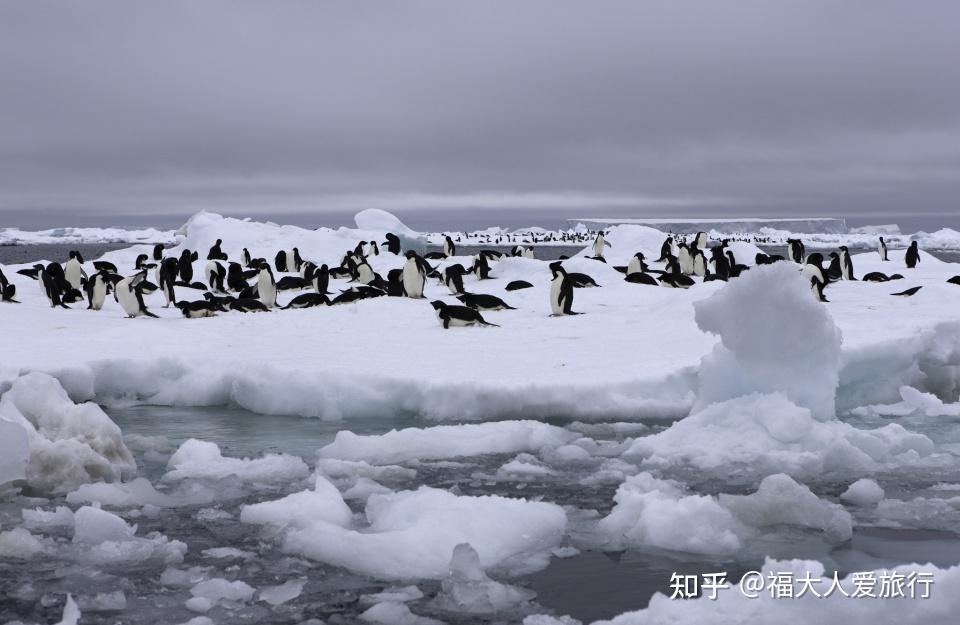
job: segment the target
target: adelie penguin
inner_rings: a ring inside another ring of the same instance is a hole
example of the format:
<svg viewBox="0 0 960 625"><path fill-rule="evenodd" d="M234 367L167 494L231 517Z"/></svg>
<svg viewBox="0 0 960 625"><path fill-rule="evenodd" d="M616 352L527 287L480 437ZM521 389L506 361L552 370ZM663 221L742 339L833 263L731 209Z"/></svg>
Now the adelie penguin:
<svg viewBox="0 0 960 625"><path fill-rule="evenodd" d="M320 306L328 306L330 302L326 295L315 293L305 293L295 297L286 305L282 307L283 310L294 309L302 309Z"/></svg>
<svg viewBox="0 0 960 625"><path fill-rule="evenodd" d="M637 252L630 260L626 269L626 275L630 275L636 273L645 273L648 269L644 261L645 259L643 252Z"/></svg>
<svg viewBox="0 0 960 625"><path fill-rule="evenodd" d="M482 253L476 256L471 270L474 273L478 280L490 279L489 272L489 266L486 254Z"/></svg>
<svg viewBox="0 0 960 625"><path fill-rule="evenodd" d="M534 287L531 283L523 280L517 280L509 282L505 288L506 291L513 291L525 289Z"/></svg>
<svg viewBox="0 0 960 625"><path fill-rule="evenodd" d="M153 261L159 263L163 258L163 254L164 248L163 244L158 243L154 246L152 254Z"/></svg>
<svg viewBox="0 0 960 625"><path fill-rule="evenodd" d="M169 307L171 304L176 302L176 298L174 288L178 273L178 260L173 257L168 257L161 262L159 272L159 287L165 298L165 307Z"/></svg>
<svg viewBox="0 0 960 625"><path fill-rule="evenodd" d="M449 305L440 300L431 301L431 305L434 309L438 319L445 330L451 327L486 326L499 327L494 324L487 322L478 311L465 306Z"/></svg>
<svg viewBox="0 0 960 625"><path fill-rule="evenodd" d="M900 292L894 293L890 295L898 296L907 297L912 296L918 292L923 286L915 286L917 287L912 287Z"/></svg>
<svg viewBox="0 0 960 625"><path fill-rule="evenodd" d="M787 257L794 262L801 265L804 261L805 249L801 239L787 239Z"/></svg>
<svg viewBox="0 0 960 625"><path fill-rule="evenodd" d="M382 245L387 248L389 252L395 255L399 255L401 251L401 246L399 237L393 233L386 233L385 237L386 241Z"/></svg>
<svg viewBox="0 0 960 625"><path fill-rule="evenodd" d="M515 308L508 305L501 299L495 296L487 294L482 294L464 293L456 297L466 306L477 310L488 311L515 310Z"/></svg>
<svg viewBox="0 0 960 625"><path fill-rule="evenodd" d="M465 271L464 267L458 263L444 268L444 283L453 295L459 295L464 293L463 278Z"/></svg>
<svg viewBox="0 0 960 625"><path fill-rule="evenodd" d="M98 311L102 309L107 295L110 292L112 285L104 272L97 272L88 278L86 282L85 289L88 300L88 310L93 310Z"/></svg>
<svg viewBox="0 0 960 625"><path fill-rule="evenodd" d="M444 240L443 247L443 252L446 256L450 257L456 255L456 247L453 241L449 235L446 235Z"/></svg>
<svg viewBox="0 0 960 625"><path fill-rule="evenodd" d="M560 262L554 262L549 265L553 276L551 281L550 296L550 300L552 316L574 315L579 314L572 310L574 287L573 283L569 278L565 270Z"/></svg>
<svg viewBox="0 0 960 625"><path fill-rule="evenodd" d="M604 248L613 246L605 239L605 233L601 229L597 234L594 242L592 248L595 258L600 259L604 259Z"/></svg>
<svg viewBox="0 0 960 625"><path fill-rule="evenodd" d="M187 285L191 284L193 281L193 268L192 263L198 259L198 254L187 249L182 252L178 262L178 270L180 275L181 281Z"/></svg>
<svg viewBox="0 0 960 625"><path fill-rule="evenodd" d="M209 260L205 268L205 277L210 290L218 292L226 292L224 285L226 274L226 270L222 264L215 260Z"/></svg>
<svg viewBox="0 0 960 625"><path fill-rule="evenodd" d="M405 295L411 298L418 299L423 298L424 287L428 271L425 263L413 250L409 250L405 253L407 258L402 271L402 281Z"/></svg>
<svg viewBox="0 0 960 625"><path fill-rule="evenodd" d="M915 268L917 263L920 262L919 250L917 241L912 241L905 254L905 260L907 268Z"/></svg>
<svg viewBox="0 0 960 625"><path fill-rule="evenodd" d="M878 251L881 261L888 261L887 247L883 237L881 236L878 243Z"/></svg>
<svg viewBox="0 0 960 625"><path fill-rule="evenodd" d="M222 241L221 239L217 239L214 245L210 249L207 256L207 260L214 261L218 260L222 260L226 261L228 258L226 254L222 252L221 247Z"/></svg>
<svg viewBox="0 0 960 625"><path fill-rule="evenodd" d="M661 247L660 257L658 258L656 262L664 262L668 257L673 256L673 238L668 236Z"/></svg>
<svg viewBox="0 0 960 625"><path fill-rule="evenodd" d="M51 275L50 271L41 264L34 265L34 267L41 290L49 302L51 307L58 307L69 308L63 301L61 297L61 290L58 284L55 276Z"/></svg>
<svg viewBox="0 0 960 625"><path fill-rule="evenodd" d="M823 293L824 288L829 284L829 280L822 266L823 259L822 254L817 253L810 254L802 271L802 276L809 281L813 295L819 302L828 302Z"/></svg>
<svg viewBox="0 0 960 625"><path fill-rule="evenodd" d="M182 301L174 304L181 312L184 317L189 318L203 318L216 316L216 312L226 312L226 310L222 305L215 301L205 300L200 300L191 302Z"/></svg>
<svg viewBox="0 0 960 625"><path fill-rule="evenodd" d="M900 274L893 274L889 276L881 272L870 272L863 276L862 280L866 282L884 282L901 279L905 278Z"/></svg>
<svg viewBox="0 0 960 625"><path fill-rule="evenodd" d="M0 272L0 301L8 303L20 303L14 299L16 292L16 285L9 283L1 269Z"/></svg>
<svg viewBox="0 0 960 625"><path fill-rule="evenodd" d="M148 311L144 303L140 286L146 279L146 270L143 270L133 276L123 279L116 284L114 292L115 298L129 318L134 318L140 316L146 316L156 318L156 315Z"/></svg>
<svg viewBox="0 0 960 625"><path fill-rule="evenodd" d="M694 275L693 257L691 251L685 243L680 243L678 246L678 251L677 260L682 274L687 276Z"/></svg>
<svg viewBox="0 0 960 625"><path fill-rule="evenodd" d="M855 281L853 266L852 260L847 246L840 246L840 261L841 275L844 280Z"/></svg>
<svg viewBox="0 0 960 625"><path fill-rule="evenodd" d="M276 307L277 293L277 288L275 279L268 263L262 263L260 267L260 271L257 277L257 288L259 298L266 307L271 308Z"/></svg>
<svg viewBox="0 0 960 625"><path fill-rule="evenodd" d="M71 288L78 290L82 289L87 278L87 275L82 266L84 261L79 251L71 251L69 254L69 259L66 264L64 270L65 279L70 284Z"/></svg>
<svg viewBox="0 0 960 625"><path fill-rule="evenodd" d="M315 292L319 294L326 295L331 294L328 290L330 276L328 266L325 263L315 270L312 277L311 284Z"/></svg>

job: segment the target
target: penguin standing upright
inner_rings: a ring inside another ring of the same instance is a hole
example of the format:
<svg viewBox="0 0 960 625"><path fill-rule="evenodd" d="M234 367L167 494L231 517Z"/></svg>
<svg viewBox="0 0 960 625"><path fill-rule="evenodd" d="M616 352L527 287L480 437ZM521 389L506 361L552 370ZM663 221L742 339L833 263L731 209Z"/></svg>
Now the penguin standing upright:
<svg viewBox="0 0 960 625"><path fill-rule="evenodd" d="M918 243L917 241L912 241L905 255L905 260L907 268L914 268L920 260L919 254Z"/></svg>
<svg viewBox="0 0 960 625"><path fill-rule="evenodd" d="M794 262L801 265L804 262L805 250L803 243L800 239L787 239L787 257Z"/></svg>
<svg viewBox="0 0 960 625"><path fill-rule="evenodd" d="M187 249L185 249L182 253L178 261L178 269L181 279L184 283L189 284L193 281L193 268L192 263L198 259L198 254Z"/></svg>
<svg viewBox="0 0 960 625"><path fill-rule="evenodd" d="M207 259L208 261L223 260L227 260L227 255L221 251L222 239L217 239L214 245L210 249L208 253Z"/></svg>
<svg viewBox="0 0 960 625"><path fill-rule="evenodd" d="M121 306L129 318L141 316L146 316L156 318L157 316L149 311L146 307L144 303L140 286L146 279L146 270L142 270L133 276L121 280L115 286L114 294L117 301Z"/></svg>
<svg viewBox="0 0 960 625"><path fill-rule="evenodd" d="M698 245L694 244L691 248L691 253L693 274L704 279L708 273L707 262L704 254L702 250Z"/></svg>
<svg viewBox="0 0 960 625"><path fill-rule="evenodd" d="M105 273L101 271L94 274L86 281L85 289L88 299L88 310L93 310L98 311L102 309L106 296L112 286L106 279Z"/></svg>
<svg viewBox="0 0 960 625"><path fill-rule="evenodd" d="M489 279L489 266L486 255L484 253L480 253L475 258L472 270L478 279L481 280Z"/></svg>
<svg viewBox="0 0 960 625"><path fill-rule="evenodd" d="M37 272L37 277L41 290L50 303L50 307L58 307L69 308L63 301L61 297L61 290L56 278L49 270L49 265L46 269L42 264L38 264L33 267Z"/></svg>
<svg viewBox="0 0 960 625"><path fill-rule="evenodd" d="M731 276L731 265L721 246L713 248L711 252L712 256L711 261L714 265L714 275L720 280L727 281Z"/></svg>
<svg viewBox="0 0 960 625"><path fill-rule="evenodd" d="M684 275L692 275L694 270L693 265L693 259L691 251L687 246L686 243L679 243L678 250L677 261L679 265L681 273Z"/></svg>
<svg viewBox="0 0 960 625"><path fill-rule="evenodd" d="M594 257L599 258L604 258L604 247L613 247L609 242L605 240L605 234L603 230L600 230L597 235L593 244Z"/></svg>
<svg viewBox="0 0 960 625"><path fill-rule="evenodd" d="M673 255L673 238L669 235L662 245L660 255L656 262L662 262L667 260L667 258Z"/></svg>
<svg viewBox="0 0 960 625"><path fill-rule="evenodd" d="M463 278L464 268L460 264L455 264L448 267L444 270L444 282L445 284L453 295L459 295L464 293Z"/></svg>
<svg viewBox="0 0 960 625"><path fill-rule="evenodd" d="M226 271L222 264L215 260L209 260L205 268L205 277L210 290L218 292L225 292L224 283L226 275Z"/></svg>
<svg viewBox="0 0 960 625"><path fill-rule="evenodd" d="M449 235L446 235L443 245L443 251L446 256L456 256L456 247L453 241Z"/></svg>
<svg viewBox="0 0 960 625"><path fill-rule="evenodd" d="M64 269L65 279L73 289L81 290L88 276L82 267L83 259L79 251L69 251L69 259L66 264Z"/></svg>
<svg viewBox="0 0 960 625"><path fill-rule="evenodd" d="M379 256L379 249L376 241L369 241L367 252L368 255Z"/></svg>
<svg viewBox="0 0 960 625"><path fill-rule="evenodd" d="M249 250L245 247L244 247L241 254L241 261L244 267L250 268L252 259Z"/></svg>
<svg viewBox="0 0 960 625"><path fill-rule="evenodd" d="M853 266L848 247L846 246L840 246L840 255L841 275L844 280L855 281Z"/></svg>
<svg viewBox="0 0 960 625"><path fill-rule="evenodd" d="M709 241L706 232L700 231L695 236L694 242L698 249L702 251L708 248Z"/></svg>
<svg viewBox="0 0 960 625"><path fill-rule="evenodd" d="M391 254L399 255L401 250L401 246L400 241L398 236L393 233L389 232L384 236L386 240L383 244Z"/></svg>
<svg viewBox="0 0 960 625"><path fill-rule="evenodd" d="M257 280L257 288L260 301L269 308L275 308L277 301L277 291L276 282L269 265L265 262L261 264Z"/></svg>
<svg viewBox="0 0 960 625"><path fill-rule="evenodd" d="M552 316L572 315L579 314L571 310L573 299L574 287L572 282L568 277L560 261L549 264L553 277L551 281L550 296Z"/></svg>
<svg viewBox="0 0 960 625"><path fill-rule="evenodd" d="M889 261L888 257L887 248L883 237L881 236L878 243L878 252L882 261Z"/></svg>
<svg viewBox="0 0 960 625"><path fill-rule="evenodd" d="M368 285L376 279L377 277L371 266L363 259L360 263L356 265L356 280L364 285Z"/></svg>
<svg viewBox="0 0 960 625"><path fill-rule="evenodd" d="M827 278L832 281L841 280L843 273L840 256L837 252L831 252L830 255L831 260L829 265L825 271Z"/></svg>
<svg viewBox="0 0 960 625"><path fill-rule="evenodd" d="M164 248L163 244L159 243L154 245L153 251L153 255L152 257L155 262L160 262L163 258L163 254Z"/></svg>
<svg viewBox="0 0 960 625"><path fill-rule="evenodd" d="M169 257L162 260L158 271L159 273L158 284L165 297L165 307L169 307L170 304L176 302L174 287L178 273L178 260L174 257Z"/></svg>
<svg viewBox="0 0 960 625"><path fill-rule="evenodd" d="M812 292L817 301L825 302L829 301L824 297L823 291L829 281L822 267L823 258L820 253L813 253L808 257L802 272L803 277L809 280Z"/></svg>
<svg viewBox="0 0 960 625"><path fill-rule="evenodd" d="M405 294L408 297L418 299L424 297L423 293L426 277L426 272L423 266L425 264L413 250L408 250L405 255L407 259L402 271L402 281Z"/></svg>
<svg viewBox="0 0 960 625"><path fill-rule="evenodd" d="M324 295L328 295L329 278L330 279L328 266L325 263L314 271L311 283L316 293Z"/></svg>

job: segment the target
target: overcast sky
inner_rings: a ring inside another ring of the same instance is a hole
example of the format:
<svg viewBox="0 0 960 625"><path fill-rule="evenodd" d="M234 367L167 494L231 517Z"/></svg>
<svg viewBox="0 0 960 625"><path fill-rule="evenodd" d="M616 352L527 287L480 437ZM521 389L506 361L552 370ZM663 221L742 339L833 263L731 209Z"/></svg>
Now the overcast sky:
<svg viewBox="0 0 960 625"><path fill-rule="evenodd" d="M40 212L148 217L207 208L238 215L353 210L374 206L394 210L440 208L500 213L516 209L616 215L827 215L960 214L960 2L950 0L719 1L433 1L373 2L193 0L48 2L41 0L0 0L0 221L14 221Z"/></svg>

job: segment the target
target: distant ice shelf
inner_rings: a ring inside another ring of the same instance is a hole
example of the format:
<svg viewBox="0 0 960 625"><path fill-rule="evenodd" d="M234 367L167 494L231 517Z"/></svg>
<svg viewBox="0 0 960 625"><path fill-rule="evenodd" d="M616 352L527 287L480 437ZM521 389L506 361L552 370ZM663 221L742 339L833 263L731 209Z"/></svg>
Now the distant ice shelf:
<svg viewBox="0 0 960 625"><path fill-rule="evenodd" d="M730 234L749 232L757 232L764 228L769 228L797 233L811 233L844 234L848 232L845 218L825 217L768 218L758 217L736 217L734 218L581 218L568 220L575 223L580 222L592 228L626 224L637 224L652 227L662 231L683 234L695 233L699 231L712 231Z"/></svg>

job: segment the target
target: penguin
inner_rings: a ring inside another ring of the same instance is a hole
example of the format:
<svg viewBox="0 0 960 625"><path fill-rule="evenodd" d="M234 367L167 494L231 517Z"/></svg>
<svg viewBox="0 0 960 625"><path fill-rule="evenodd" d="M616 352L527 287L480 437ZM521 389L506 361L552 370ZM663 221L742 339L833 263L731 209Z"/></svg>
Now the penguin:
<svg viewBox="0 0 960 625"><path fill-rule="evenodd" d="M886 282L891 279L886 275L881 272L869 272L862 277L862 280L866 282Z"/></svg>
<svg viewBox="0 0 960 625"><path fill-rule="evenodd" d="M594 253L594 257L598 259L602 259L605 246L606 247L613 247L610 243L606 241L604 236L605 234L603 230L599 230L592 247Z"/></svg>
<svg viewBox="0 0 960 625"><path fill-rule="evenodd" d="M236 292L239 292L245 289L248 285L242 266L238 263L234 262L230 262L227 269L226 284L229 290Z"/></svg>
<svg viewBox="0 0 960 625"><path fill-rule="evenodd" d="M489 266L486 254L480 253L475 257L472 269L472 271L476 276L478 280L490 279L489 272Z"/></svg>
<svg viewBox="0 0 960 625"><path fill-rule="evenodd" d="M881 236L878 243L878 251L881 261L889 261L888 256L887 247L883 237Z"/></svg>
<svg viewBox="0 0 960 625"><path fill-rule="evenodd" d="M364 299L379 297L387 294L383 291L374 287L362 286L360 287L353 287L343 291L337 296L329 302L329 305L336 305L355 302Z"/></svg>
<svg viewBox="0 0 960 625"><path fill-rule="evenodd" d="M693 263L693 274L704 279L708 273L706 259L702 249L695 245L691 249L691 255Z"/></svg>
<svg viewBox="0 0 960 625"><path fill-rule="evenodd" d="M562 266L561 262L554 262L549 265L553 276L551 281L550 296L550 300L552 316L572 315L581 314L572 311L573 293L573 283L568 277L566 271Z"/></svg>
<svg viewBox="0 0 960 625"><path fill-rule="evenodd" d="M693 258L690 250L685 243L680 243L678 247L678 253L677 260L679 264L681 273L688 276L693 274L694 270L693 263Z"/></svg>
<svg viewBox="0 0 960 625"><path fill-rule="evenodd" d="M180 276L182 282L188 285L193 282L193 268L192 263L198 259L198 254L187 249L182 252L178 262L178 269Z"/></svg>
<svg viewBox="0 0 960 625"><path fill-rule="evenodd" d="M257 288L259 298L267 308L272 308L276 307L277 291L276 281L268 263L262 263L257 278Z"/></svg>
<svg viewBox="0 0 960 625"><path fill-rule="evenodd" d="M277 291L301 290L310 287L309 283L304 279L298 276L284 276L275 282Z"/></svg>
<svg viewBox="0 0 960 625"><path fill-rule="evenodd" d="M912 296L918 292L923 286L915 286L917 287L912 287L905 290L904 291L891 294L891 295L896 296L900 296L907 297Z"/></svg>
<svg viewBox="0 0 960 625"><path fill-rule="evenodd" d="M51 307L56 307L69 308L63 301L61 297L61 290L57 282L56 278L49 270L53 264L45 268L41 263L33 266L37 273L37 277L41 290L49 301Z"/></svg>
<svg viewBox="0 0 960 625"><path fill-rule="evenodd" d="M801 240L799 239L787 239L787 258L798 264L804 263L805 249Z"/></svg>
<svg viewBox="0 0 960 625"><path fill-rule="evenodd" d="M153 249L152 257L155 262L159 262L163 259L163 255L164 247L162 243L156 243Z"/></svg>
<svg viewBox="0 0 960 625"><path fill-rule="evenodd" d="M108 261L93 261L93 266L98 272L102 271L110 273L117 274L119 271L116 265Z"/></svg>
<svg viewBox="0 0 960 625"><path fill-rule="evenodd" d="M698 249L702 250L706 250L708 248L709 242L706 232L700 231L695 235L694 242Z"/></svg>
<svg viewBox="0 0 960 625"><path fill-rule="evenodd" d="M226 271L222 264L216 260L209 260L205 268L205 277L210 290L218 292L225 292L224 283L226 276Z"/></svg>
<svg viewBox="0 0 960 625"><path fill-rule="evenodd" d="M379 249L376 241L369 241L367 251L367 255L379 256Z"/></svg>
<svg viewBox="0 0 960 625"><path fill-rule="evenodd" d="M141 315L156 318L157 316L149 311L144 304L140 286L146 279L146 270L143 270L134 275L123 279L115 285L114 294L117 301L121 306L129 318L134 318Z"/></svg>
<svg viewBox="0 0 960 625"><path fill-rule="evenodd" d="M182 301L175 304L185 318L203 318L216 316L216 312L227 312L218 302L203 300L190 302Z"/></svg>
<svg viewBox="0 0 960 625"><path fill-rule="evenodd" d="M241 262L244 267L250 268L252 260L249 250L245 246L241 253Z"/></svg>
<svg viewBox="0 0 960 625"><path fill-rule="evenodd" d="M215 303L222 307L226 307L237 299L237 298L231 295L224 295L218 296L213 294L209 292L204 292L203 297L206 301Z"/></svg>
<svg viewBox="0 0 960 625"><path fill-rule="evenodd" d="M659 257L656 262L661 262L665 261L668 257L673 255L673 238L669 235L664 242L661 247L661 252Z"/></svg>
<svg viewBox="0 0 960 625"><path fill-rule="evenodd" d="M826 272L827 277L832 281L840 280L842 277L843 271L842 271L840 255L836 252L831 252L830 255L831 260Z"/></svg>
<svg viewBox="0 0 960 625"><path fill-rule="evenodd" d="M304 293L293 298L287 305L282 307L283 310L294 309L301 309L329 305L330 302L326 295L317 293Z"/></svg>
<svg viewBox="0 0 960 625"><path fill-rule="evenodd" d="M448 257L456 255L456 247L453 241L449 235L446 235L444 240L443 247L443 253Z"/></svg>
<svg viewBox="0 0 960 625"><path fill-rule="evenodd" d="M449 305L440 300L431 301L431 305L434 309L438 319L445 330L451 327L484 326L499 327L495 324L487 322L478 311L465 306Z"/></svg>
<svg viewBox="0 0 960 625"><path fill-rule="evenodd" d="M283 273L288 271L288 267L287 263L288 259L286 250L281 250L276 253L274 260L275 266L278 273Z"/></svg>
<svg viewBox="0 0 960 625"><path fill-rule="evenodd" d="M290 253L288 251L287 262L289 272L299 272L304 262L300 255L298 247L293 247ZM290 267L292 262L292 268Z"/></svg>
<svg viewBox="0 0 960 625"><path fill-rule="evenodd" d="M450 291L452 295L460 295L464 293L463 276L465 270L461 264L455 264L445 268L444 273L444 283Z"/></svg>
<svg viewBox="0 0 960 625"><path fill-rule="evenodd" d="M64 270L65 278L72 288L78 290L82 289L87 278L87 275L82 266L84 261L79 251L69 251L69 259L66 264Z"/></svg>
<svg viewBox="0 0 960 625"><path fill-rule="evenodd" d="M508 291L512 291L525 289L534 287L531 283L523 280L515 280L506 285L505 290Z"/></svg>
<svg viewBox="0 0 960 625"><path fill-rule="evenodd" d="M629 275L635 273L644 273L648 269L644 261L645 258L643 252L637 252L630 260L626 269L626 274Z"/></svg>
<svg viewBox="0 0 960 625"><path fill-rule="evenodd" d="M424 263L413 250L408 250L406 253L407 260L403 268L402 275L403 288L406 296L415 299L423 298L423 292L427 273L423 267Z"/></svg>
<svg viewBox="0 0 960 625"><path fill-rule="evenodd" d="M495 296L487 294L482 294L464 293L456 297L466 306L478 310L490 310L494 311L505 310L517 310L513 307L508 305L501 299Z"/></svg>
<svg viewBox="0 0 960 625"><path fill-rule="evenodd" d="M948 283L956 285L960 285L960 275L956 275L948 279L947 282Z"/></svg>
<svg viewBox="0 0 960 625"><path fill-rule="evenodd" d="M378 277L366 260L364 260L356 266L356 280L362 284L368 285Z"/></svg>
<svg viewBox="0 0 960 625"><path fill-rule="evenodd" d="M714 247L712 250L712 256L711 261L714 266L714 274L718 280L727 281L731 276L731 264L724 252L722 247Z"/></svg>
<svg viewBox="0 0 960 625"><path fill-rule="evenodd" d="M680 288L685 289L689 288L695 284L694 280L688 276L681 273L666 273L660 276L658 279L660 286L671 288Z"/></svg>
<svg viewBox="0 0 960 625"><path fill-rule="evenodd" d="M0 272L0 301L10 303L20 303L14 299L16 292L16 285L9 283L1 269Z"/></svg>
<svg viewBox="0 0 960 625"><path fill-rule="evenodd" d="M325 263L315 270L312 277L311 284L315 292L319 294L326 295L330 294L328 290L330 276L328 266Z"/></svg>
<svg viewBox="0 0 960 625"><path fill-rule="evenodd" d="M102 309L107 295L110 291L112 286L103 272L97 272L88 278L85 285L85 290L88 300L88 305L87 309L98 311Z"/></svg>
<svg viewBox="0 0 960 625"><path fill-rule="evenodd" d="M210 249L207 256L207 261L226 260L228 259L226 254L222 252L221 247L222 241L221 239L217 239L214 245Z"/></svg>
<svg viewBox="0 0 960 625"><path fill-rule="evenodd" d="M247 298L238 298L228 304L228 308L233 311L246 313L261 312L268 312L269 310L262 302L257 299Z"/></svg>
<svg viewBox="0 0 960 625"><path fill-rule="evenodd" d="M642 272L635 272L626 274L625 281L628 282L638 284L645 284L655 286L659 285L655 277L648 273Z"/></svg>
<svg viewBox="0 0 960 625"><path fill-rule="evenodd" d="M389 252L395 255L399 255L401 251L401 246L400 241L398 236L393 233L389 232L385 235L386 241L382 245L386 247Z"/></svg>
<svg viewBox="0 0 960 625"><path fill-rule="evenodd" d="M915 268L916 265L920 260L918 245L918 241L912 241L905 255L905 260L907 268Z"/></svg>
<svg viewBox="0 0 960 625"><path fill-rule="evenodd" d="M844 245L839 247L840 251L841 275L844 280L852 281L856 281L854 274L853 266L848 247Z"/></svg>
<svg viewBox="0 0 960 625"><path fill-rule="evenodd" d="M575 288L598 288L600 287L591 276L581 273L566 273L567 277Z"/></svg>
<svg viewBox="0 0 960 625"><path fill-rule="evenodd" d="M821 253L811 253L807 259L802 272L803 277L809 280L812 292L817 301L824 302L828 302L823 293L824 288L829 284L829 279L825 273L822 266L823 258Z"/></svg>

